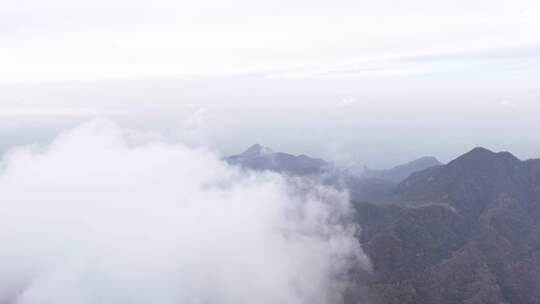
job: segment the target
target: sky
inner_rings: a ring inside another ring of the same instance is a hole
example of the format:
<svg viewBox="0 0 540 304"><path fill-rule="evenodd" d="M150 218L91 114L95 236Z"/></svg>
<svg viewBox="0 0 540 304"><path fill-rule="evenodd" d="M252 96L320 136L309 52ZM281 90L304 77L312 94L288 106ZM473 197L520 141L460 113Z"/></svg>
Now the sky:
<svg viewBox="0 0 540 304"><path fill-rule="evenodd" d="M165 0L112 0L78 1L56 0L0 1L0 150L7 150L14 145L48 141L59 131L96 117L106 117L129 127L159 131L174 139L194 145L206 145L224 155L239 152L255 142L297 155L303 153L343 163L361 163L376 167L386 167L426 155L435 155L445 162L479 145L496 150L509 150L521 158L540 157L540 138L534 130L540 129L540 35L540 4L534 0L380 1L260 1L226 0L179 1Z"/></svg>

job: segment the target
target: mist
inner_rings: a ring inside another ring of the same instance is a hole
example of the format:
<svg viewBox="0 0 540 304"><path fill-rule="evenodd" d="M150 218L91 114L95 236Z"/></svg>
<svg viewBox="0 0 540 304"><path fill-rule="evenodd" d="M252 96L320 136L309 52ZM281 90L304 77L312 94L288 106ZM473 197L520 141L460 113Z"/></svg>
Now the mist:
<svg viewBox="0 0 540 304"><path fill-rule="evenodd" d="M3 157L0 170L0 247L0 269L0 303L30 304L35 303L218 303L222 304L263 303L341 303L348 282L347 273L352 267L369 268L369 263L355 237L359 228L346 220L350 210L347 193L311 184L308 191L296 192L296 184L277 174L246 172L227 166L215 153L201 146L194 147L171 141L161 134L126 129L106 119L87 122L60 133L50 144L11 148Z"/></svg>

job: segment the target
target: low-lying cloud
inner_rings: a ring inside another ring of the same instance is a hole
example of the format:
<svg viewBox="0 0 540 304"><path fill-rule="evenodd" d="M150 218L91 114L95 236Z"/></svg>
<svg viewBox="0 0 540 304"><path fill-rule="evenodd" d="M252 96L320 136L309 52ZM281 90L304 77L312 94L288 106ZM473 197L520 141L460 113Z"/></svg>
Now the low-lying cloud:
<svg viewBox="0 0 540 304"><path fill-rule="evenodd" d="M227 166L208 150L169 143L159 136L124 129L108 121L94 120L61 134L45 148L26 147L12 150L5 155L0 168L0 303L34 304L125 303L241 304L246 303L314 304L341 303L343 290L347 287L346 273L352 267L366 267L367 261L355 237L356 227L347 223L348 203L346 194L317 186L308 191L296 191L285 178L275 174L247 174Z"/></svg>

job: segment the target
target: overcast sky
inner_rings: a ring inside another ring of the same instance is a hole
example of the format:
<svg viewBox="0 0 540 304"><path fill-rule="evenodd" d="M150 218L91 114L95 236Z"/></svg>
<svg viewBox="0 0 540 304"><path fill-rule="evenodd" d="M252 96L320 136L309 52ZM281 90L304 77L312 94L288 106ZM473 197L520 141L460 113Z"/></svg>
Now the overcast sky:
<svg viewBox="0 0 540 304"><path fill-rule="evenodd" d="M540 156L540 73L540 4L537 0L375 1L265 1L223 0L182 1L162 0L109 0L79 1L57 0L0 0L0 148L46 140L61 129L96 116L107 116L128 125L161 131L173 139L209 145L225 154L236 152L255 142L293 153L305 153L344 162L361 162L376 166L387 166L427 154L435 155L446 161L479 144L497 150L509 150L523 158Z"/></svg>

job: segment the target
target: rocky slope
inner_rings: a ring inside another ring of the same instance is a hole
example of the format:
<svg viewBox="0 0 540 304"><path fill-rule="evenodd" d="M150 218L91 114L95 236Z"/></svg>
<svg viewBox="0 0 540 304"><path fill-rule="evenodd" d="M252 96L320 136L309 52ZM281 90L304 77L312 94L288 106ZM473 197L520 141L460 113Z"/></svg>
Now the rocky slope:
<svg viewBox="0 0 540 304"><path fill-rule="evenodd" d="M373 303L521 303L540 303L540 208L540 160L521 161L507 152L497 153L481 148L477 148L444 166L435 167L414 174L399 184L394 193L394 206L384 206L366 203L356 203L358 221L364 228L362 242L373 263L374 272L369 285L374 294ZM372 216L364 216L368 210Z"/></svg>

